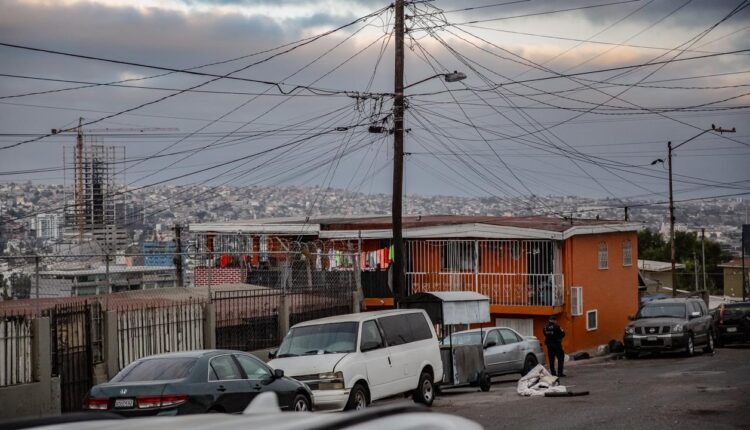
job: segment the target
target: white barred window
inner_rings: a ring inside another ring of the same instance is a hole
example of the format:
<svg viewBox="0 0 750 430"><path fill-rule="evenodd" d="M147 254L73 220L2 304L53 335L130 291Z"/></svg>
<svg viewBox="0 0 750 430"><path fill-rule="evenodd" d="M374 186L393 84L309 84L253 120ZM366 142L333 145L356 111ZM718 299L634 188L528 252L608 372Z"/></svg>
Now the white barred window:
<svg viewBox="0 0 750 430"><path fill-rule="evenodd" d="M599 270L608 268L608 250L606 242L600 242L598 250L598 266Z"/></svg>

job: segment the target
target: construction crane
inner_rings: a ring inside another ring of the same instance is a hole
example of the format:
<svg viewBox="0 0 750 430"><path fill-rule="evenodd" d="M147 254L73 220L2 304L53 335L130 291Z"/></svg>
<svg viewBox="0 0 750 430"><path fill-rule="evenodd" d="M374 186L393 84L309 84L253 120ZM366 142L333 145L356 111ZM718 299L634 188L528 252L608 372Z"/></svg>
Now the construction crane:
<svg viewBox="0 0 750 430"><path fill-rule="evenodd" d="M146 127L138 128L119 128L83 129L84 118L80 117L78 126L75 129L76 136L75 159L75 184L76 188L75 197L75 212L79 236L79 240L83 240L85 225L85 213L84 208L86 203L84 193L84 169L83 165L84 143L84 134L97 133L135 132L139 133L157 131L179 131L179 128ZM74 131L71 129L65 130L54 129L50 130L53 135L62 134Z"/></svg>

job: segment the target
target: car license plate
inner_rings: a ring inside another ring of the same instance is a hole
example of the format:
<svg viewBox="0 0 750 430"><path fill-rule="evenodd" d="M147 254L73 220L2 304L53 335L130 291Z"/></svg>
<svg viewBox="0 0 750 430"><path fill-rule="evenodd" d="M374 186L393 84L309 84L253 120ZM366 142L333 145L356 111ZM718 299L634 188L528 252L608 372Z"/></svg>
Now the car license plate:
<svg viewBox="0 0 750 430"><path fill-rule="evenodd" d="M655 336L648 336L647 339L647 341L651 342L655 342L657 341L657 337Z"/></svg>
<svg viewBox="0 0 750 430"><path fill-rule="evenodd" d="M729 332L736 332L737 330L737 328L735 327L728 327L726 331Z"/></svg>
<svg viewBox="0 0 750 430"><path fill-rule="evenodd" d="M134 399L116 399L115 402L114 407L117 408L132 408L134 405Z"/></svg>

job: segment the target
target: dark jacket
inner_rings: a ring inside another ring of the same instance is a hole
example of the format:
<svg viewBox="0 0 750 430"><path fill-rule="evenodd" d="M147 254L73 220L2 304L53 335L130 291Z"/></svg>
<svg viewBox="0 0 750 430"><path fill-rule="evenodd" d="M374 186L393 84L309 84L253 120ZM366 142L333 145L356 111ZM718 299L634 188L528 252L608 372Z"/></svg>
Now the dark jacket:
<svg viewBox="0 0 750 430"><path fill-rule="evenodd" d="M549 347L553 346L556 347L561 347L563 338L565 337L565 332L561 329L559 325L554 322L550 321L544 326L545 344Z"/></svg>

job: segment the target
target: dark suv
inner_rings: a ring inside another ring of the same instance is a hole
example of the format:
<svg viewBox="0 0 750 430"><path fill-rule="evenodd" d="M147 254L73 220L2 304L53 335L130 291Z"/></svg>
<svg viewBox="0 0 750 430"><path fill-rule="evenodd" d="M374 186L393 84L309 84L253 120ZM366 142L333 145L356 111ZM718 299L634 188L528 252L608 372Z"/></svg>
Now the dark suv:
<svg viewBox="0 0 750 430"><path fill-rule="evenodd" d="M717 335L716 342L717 346L722 346L729 343L740 342L750 342L750 302L741 302L737 303L730 303L722 304L714 313L714 318L717 330Z"/></svg>
<svg viewBox="0 0 750 430"><path fill-rule="evenodd" d="M705 352L713 352L714 348L715 334L713 321L703 300L692 298L675 298L658 300L647 303L639 311L632 322L625 328L624 341L626 357L635 358L642 352L675 351L683 351L689 356L694 354L696 346L703 346Z"/></svg>

